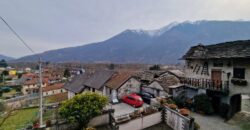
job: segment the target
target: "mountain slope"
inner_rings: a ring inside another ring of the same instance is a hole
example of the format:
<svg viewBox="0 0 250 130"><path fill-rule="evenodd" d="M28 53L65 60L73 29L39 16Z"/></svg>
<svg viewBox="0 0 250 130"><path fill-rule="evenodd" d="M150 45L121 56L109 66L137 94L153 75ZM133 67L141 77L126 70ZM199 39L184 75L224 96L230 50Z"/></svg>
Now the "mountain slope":
<svg viewBox="0 0 250 130"><path fill-rule="evenodd" d="M250 21L199 21L197 22L186 22L178 24L175 23L165 27L158 30L149 31L143 30L127 30L105 41L97 43L88 44L83 46L67 48L49 51L45 52L41 54L43 60L55 62L68 62L72 61L93 62L104 62L127 63L153 63L172 64L177 63L179 58L192 46L201 43L209 44L237 40L243 40L250 39ZM33 55L20 58L16 61L33 61L38 59Z"/></svg>
<svg viewBox="0 0 250 130"><path fill-rule="evenodd" d="M13 60L14 58L3 55L0 54L0 60L5 59L3 60L10 61L8 60Z"/></svg>

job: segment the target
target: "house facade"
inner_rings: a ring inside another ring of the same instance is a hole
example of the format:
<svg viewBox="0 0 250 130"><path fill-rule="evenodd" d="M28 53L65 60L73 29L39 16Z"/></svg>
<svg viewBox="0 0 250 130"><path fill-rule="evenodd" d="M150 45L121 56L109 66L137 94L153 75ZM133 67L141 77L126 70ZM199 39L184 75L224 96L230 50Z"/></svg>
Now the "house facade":
<svg viewBox="0 0 250 130"><path fill-rule="evenodd" d="M228 111L228 117L230 117L236 112L240 111L241 94L249 94L250 92L250 41L238 41L222 43L213 45L209 45L205 46L201 44L190 48L190 50L182 57L185 61L185 75L181 82L187 86L197 89L197 93L201 91L212 97L212 100L214 100L214 106L218 107L214 109L220 109L218 106L222 104L226 104L229 106Z"/></svg>
<svg viewBox="0 0 250 130"><path fill-rule="evenodd" d="M173 96L171 97L175 98L184 94L184 91L183 86L184 85L180 84L180 80L179 77L174 74L170 72L165 72L165 73L160 76L161 77L155 78L155 80L147 86L142 87L142 91L150 93L157 97L166 97Z"/></svg>
<svg viewBox="0 0 250 130"><path fill-rule="evenodd" d="M55 84L44 87L43 86L42 92L43 90L43 96L49 96L58 94L67 92L67 90L63 88L64 83L55 83Z"/></svg>
<svg viewBox="0 0 250 130"><path fill-rule="evenodd" d="M87 72L86 72L82 74L77 75L69 82L64 85L64 87L67 91L68 89L68 98L71 98L77 94L88 91L93 92L100 93L98 94L106 95L106 88L105 83L111 78L114 73L113 71L107 70L95 70L97 71Z"/></svg>
<svg viewBox="0 0 250 130"><path fill-rule="evenodd" d="M118 102L118 100L122 98L124 96L131 93L139 93L140 91L141 82L136 79L136 78L132 76L132 73L123 71L125 72L115 72L113 75L105 85L106 91L106 96L108 96L113 103Z"/></svg>

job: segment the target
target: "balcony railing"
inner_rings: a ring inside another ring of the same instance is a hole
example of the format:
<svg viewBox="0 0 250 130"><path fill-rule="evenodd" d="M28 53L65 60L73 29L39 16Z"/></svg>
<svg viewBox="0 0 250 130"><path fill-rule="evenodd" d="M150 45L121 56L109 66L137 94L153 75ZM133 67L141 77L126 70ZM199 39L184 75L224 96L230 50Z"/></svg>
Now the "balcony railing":
<svg viewBox="0 0 250 130"><path fill-rule="evenodd" d="M182 84L196 88L200 88L207 89L211 90L216 91L228 92L229 88L229 81L215 80L206 79L190 78L182 78L181 81Z"/></svg>

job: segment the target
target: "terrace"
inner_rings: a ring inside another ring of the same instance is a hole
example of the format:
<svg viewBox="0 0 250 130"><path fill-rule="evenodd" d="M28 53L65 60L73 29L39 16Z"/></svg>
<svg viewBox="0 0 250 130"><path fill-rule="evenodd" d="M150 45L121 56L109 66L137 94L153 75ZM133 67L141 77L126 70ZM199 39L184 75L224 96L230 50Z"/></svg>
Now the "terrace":
<svg viewBox="0 0 250 130"><path fill-rule="evenodd" d="M181 79L181 83L189 87L198 88L206 89L214 91L222 92L228 94L229 90L229 81L215 80L208 79L196 78L189 78L185 77Z"/></svg>

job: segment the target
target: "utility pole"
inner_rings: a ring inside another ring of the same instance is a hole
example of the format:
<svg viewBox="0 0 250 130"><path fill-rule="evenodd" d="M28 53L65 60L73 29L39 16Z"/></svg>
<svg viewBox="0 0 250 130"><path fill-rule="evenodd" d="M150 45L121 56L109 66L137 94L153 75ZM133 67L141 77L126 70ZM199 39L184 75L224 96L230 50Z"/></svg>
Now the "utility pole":
<svg viewBox="0 0 250 130"><path fill-rule="evenodd" d="M40 122L40 128L44 127L43 124L43 102L42 87L42 65L41 58L39 55L39 92L40 100L39 107L40 119L39 124ZM21 36L19 36L17 32L6 22L8 21L5 21L3 17L0 16L0 21L1 19L4 23L12 32L21 42L26 48L34 54L36 54L34 50L23 40Z"/></svg>
<svg viewBox="0 0 250 130"><path fill-rule="evenodd" d="M39 120L40 128L44 127L43 126L43 99L42 86L43 82L42 84L42 65L41 58L39 58L39 98L40 96L39 111L40 116Z"/></svg>

